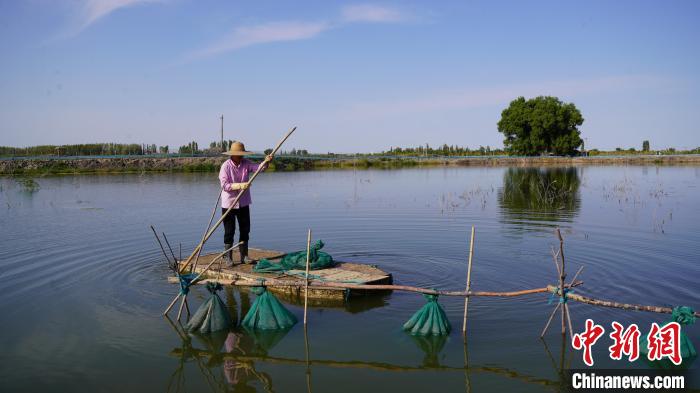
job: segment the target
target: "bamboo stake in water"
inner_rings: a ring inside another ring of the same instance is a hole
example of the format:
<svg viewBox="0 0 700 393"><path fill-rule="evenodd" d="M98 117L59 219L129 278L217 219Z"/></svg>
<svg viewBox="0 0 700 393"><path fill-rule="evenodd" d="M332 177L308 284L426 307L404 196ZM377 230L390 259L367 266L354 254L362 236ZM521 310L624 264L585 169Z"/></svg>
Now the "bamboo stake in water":
<svg viewBox="0 0 700 393"><path fill-rule="evenodd" d="M559 228L556 229L556 234L560 242L559 255L561 259L560 284L561 291L560 292L560 302L564 305L566 293L564 284L566 276L565 265L565 260L563 246L563 239ZM562 335L566 335L566 327L565 323L566 317L566 307L561 307L561 331Z"/></svg>
<svg viewBox="0 0 700 393"><path fill-rule="evenodd" d="M584 265L582 265L578 270L571 281L571 282L575 282L577 277L578 277L578 276L584 268Z"/></svg>
<svg viewBox="0 0 700 393"><path fill-rule="evenodd" d="M221 258L228 252L240 246L244 242L240 242L218 255L190 282L190 286L191 285L195 284L204 273L217 261ZM171 302L166 309L163 314L167 315L177 301L182 295L181 293L178 293L174 299Z"/></svg>
<svg viewBox="0 0 700 393"><path fill-rule="evenodd" d="M195 277L190 283L191 286L196 283L199 279L214 263L225 255L229 251L239 246L243 243L239 241L239 243L220 254L212 260L212 262ZM167 315L177 301L182 295L181 293L178 293L168 306L164 312L164 315L168 316ZM180 308L180 313L182 308L182 304Z"/></svg>
<svg viewBox="0 0 700 393"><path fill-rule="evenodd" d="M311 229L308 229L307 244L307 256L306 260L305 287L304 311L304 326L308 325L307 324L307 318L308 296L309 274L310 251L311 233Z"/></svg>
<svg viewBox="0 0 700 393"><path fill-rule="evenodd" d="M568 324L569 330L569 335L572 336L574 335L572 325L570 312L569 307L567 303L564 303L564 307L566 311Z"/></svg>
<svg viewBox="0 0 700 393"><path fill-rule="evenodd" d="M203 245L211 236L232 210L244 193L245 192L239 192L237 196L232 203L230 208L223 214L205 236L185 262L180 269L182 273L198 252L200 252ZM279 142L270 155L274 156L281 146L296 129L294 126ZM253 182L257 176L261 171L263 167L261 164L248 181L249 184Z"/></svg>
<svg viewBox="0 0 700 393"><path fill-rule="evenodd" d="M304 330L305 350L306 372L307 392L310 393L312 392L311 385L311 373L309 357L309 351L308 334L307 327L308 326L304 325Z"/></svg>
<svg viewBox="0 0 700 393"><path fill-rule="evenodd" d="M175 263L177 264L177 260L174 254L172 247L171 247L167 238L164 232L162 232L163 237L168 247L172 257Z"/></svg>
<svg viewBox="0 0 700 393"><path fill-rule="evenodd" d="M475 232L475 228L476 227L472 226L471 231L470 244L468 264L466 290L467 294L470 290L471 284L471 279L470 279L472 263L474 244ZM463 323L463 327L462 331L464 336L466 334L466 330L468 307L469 298L468 295L465 299L464 310Z"/></svg>
<svg viewBox="0 0 700 393"><path fill-rule="evenodd" d="M155 230L153 226L151 224L150 228L151 228L162 251L165 257L168 264L169 266L171 262L162 244L160 239Z"/></svg>
<svg viewBox="0 0 700 393"><path fill-rule="evenodd" d="M185 295L182 299L180 307L178 311L177 320L180 321L182 315L183 307L184 305L186 309L189 318L190 313L188 304L187 299L187 295Z"/></svg>
<svg viewBox="0 0 700 393"><path fill-rule="evenodd" d="M550 315L550 316L541 334L540 338L543 338L551 323L554 316L561 305L561 303L557 303L557 304Z"/></svg>
<svg viewBox="0 0 700 393"><path fill-rule="evenodd" d="M464 364L465 386L465 392L467 393L471 393L471 382L469 374L469 367L468 352L466 336L464 336L463 339L463 344Z"/></svg>

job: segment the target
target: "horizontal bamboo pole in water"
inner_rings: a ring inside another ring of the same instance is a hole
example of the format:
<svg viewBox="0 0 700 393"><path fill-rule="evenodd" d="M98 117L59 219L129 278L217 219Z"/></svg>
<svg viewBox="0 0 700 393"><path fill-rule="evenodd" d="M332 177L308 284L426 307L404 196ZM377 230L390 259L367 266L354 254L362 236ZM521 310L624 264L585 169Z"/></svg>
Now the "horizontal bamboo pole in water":
<svg viewBox="0 0 700 393"><path fill-rule="evenodd" d="M515 291L502 292L486 291L452 291L436 290L404 285L379 285L321 282L312 280L308 289L350 289L367 290L402 291L444 296L469 297L514 297L540 293L552 293L556 291L555 296L559 296L558 286L550 285L546 287ZM671 314L673 309L668 307L622 303L596 299L572 293L567 293L567 299L597 306L630 310ZM231 281L225 281L209 279L199 280L196 284L203 284L209 281L216 281L226 285L249 287L263 286L270 287L305 287L305 281L289 281L267 278L263 281L250 278L239 278ZM582 285L582 280L566 286L568 288L576 287ZM169 277L170 282L177 283L177 279ZM695 311L694 315L700 319L700 312Z"/></svg>
<svg viewBox="0 0 700 393"><path fill-rule="evenodd" d="M346 289L369 290L396 291L402 291L444 296L469 297L475 296L492 297L514 297L539 293L546 293L554 291L556 287L552 285L546 287L516 291L502 292L480 291L452 291L436 290L404 285L380 284L375 285L367 284L337 283L321 282L311 280L308 289ZM230 281L226 281L211 279L198 280L197 284L202 284L211 281L217 281L224 285L248 287L305 287L305 281L290 281L267 278L263 281L249 278L241 278ZM584 283L579 281L571 285L567 285L567 288L579 286ZM176 281L169 277L169 281L176 282Z"/></svg>
<svg viewBox="0 0 700 393"><path fill-rule="evenodd" d="M622 303L592 298L576 294L568 293L566 298L583 303L605 307L639 311L671 314L674 308L668 307L656 306ZM695 317L700 318L700 312L694 312Z"/></svg>

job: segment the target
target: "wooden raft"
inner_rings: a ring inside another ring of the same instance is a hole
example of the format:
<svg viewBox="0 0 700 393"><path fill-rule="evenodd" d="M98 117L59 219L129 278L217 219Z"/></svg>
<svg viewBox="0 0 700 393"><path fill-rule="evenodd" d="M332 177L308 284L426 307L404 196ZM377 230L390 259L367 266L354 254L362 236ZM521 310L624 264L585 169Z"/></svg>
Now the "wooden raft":
<svg viewBox="0 0 700 393"><path fill-rule="evenodd" d="M346 283L371 285L384 284L392 284L393 280L392 275L374 266L366 264L345 262L336 262L335 267L311 271L310 275L311 279L331 283ZM287 272L265 273L253 272L253 265L247 264L240 264L238 251L234 249L233 258L236 263L233 267L228 267L223 263L216 263L206 272L201 277L205 279L214 279L225 285L230 285L230 281L242 278L256 280L269 278L283 281L296 282L303 280L305 271L301 270L292 270ZM343 301L347 295L346 290L337 288L309 288L309 299L317 301L332 300ZM269 287L269 290L281 295L285 300L293 302L303 299L305 291L304 287ZM265 258L278 263L285 254L278 251L249 248L249 258L256 260ZM217 253L200 255L195 272L200 273L216 257ZM351 289L348 296L366 295L372 293L376 295L377 291L367 291Z"/></svg>

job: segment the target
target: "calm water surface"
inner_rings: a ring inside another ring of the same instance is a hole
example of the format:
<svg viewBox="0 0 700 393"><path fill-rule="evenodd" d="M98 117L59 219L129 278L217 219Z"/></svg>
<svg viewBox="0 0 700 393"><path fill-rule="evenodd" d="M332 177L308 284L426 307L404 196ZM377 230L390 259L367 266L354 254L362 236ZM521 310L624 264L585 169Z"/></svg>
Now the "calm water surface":
<svg viewBox="0 0 700 393"><path fill-rule="evenodd" d="M309 315L309 351L313 362L307 373L302 324L276 337L255 337L239 332L239 350L259 361L237 364L217 356L198 359L179 355L190 346L211 352L225 351L220 337L181 339L160 313L178 290L166 282L169 272L148 226L153 224L187 255L201 236L217 194L216 174L150 174L138 175L38 177L39 190L31 192L11 178L0 178L0 277L2 297L0 304L0 391L116 391L145 392L168 391L403 391L490 391L497 389L528 392L559 391L559 365L581 367L580 353L563 353L557 322L543 343L538 336L553 306L545 294L509 299L476 298L471 301L467 351L460 336L463 301L456 298L440 298L455 330L443 340L416 339L401 331L401 326L425 301L418 294L398 293L364 299L351 299L348 305L312 309ZM251 246L288 251L304 249L307 228L326 243L326 250L339 260L373 263L394 274L395 283L454 290L464 290L470 225L477 228L473 276L473 290L515 290L555 284L556 276L549 249L555 242L553 228L562 227L570 276L583 264L585 285L577 293L625 302L700 308L700 167L587 167L583 168L441 168L382 171L324 171L263 174L253 188ZM600 308L574 303L570 304L576 331L588 317L609 328L610 321L635 322L646 332L651 322L665 322L669 316ZM220 293L236 316L255 296L230 290ZM610 368L648 366L608 360L605 339L594 350L596 366ZM223 233L218 232L207 245L207 252L221 248ZM192 303L196 308L206 297L203 288L193 290ZM685 330L698 347L700 329L697 324ZM299 317L299 304L286 304ZM343 367L332 367L326 361L339 361ZM691 372L698 374L698 364L691 365Z"/></svg>

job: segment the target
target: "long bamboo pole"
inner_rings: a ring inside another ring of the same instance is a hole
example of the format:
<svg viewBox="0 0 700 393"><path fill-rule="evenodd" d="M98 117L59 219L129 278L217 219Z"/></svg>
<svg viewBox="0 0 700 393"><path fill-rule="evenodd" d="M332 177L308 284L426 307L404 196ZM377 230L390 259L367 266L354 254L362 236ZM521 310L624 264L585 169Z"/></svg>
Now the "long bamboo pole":
<svg viewBox="0 0 700 393"><path fill-rule="evenodd" d="M221 224L237 203L245 191L241 191L237 196L232 203L230 208L224 213L204 237L193 251L180 269L181 273L188 266L196 254L201 251L204 243L211 237L214 232ZM274 155L282 145L296 129L294 126L278 143L270 155ZM252 183L260 172L262 171L263 165L260 165L253 175L249 178L248 183Z"/></svg>
<svg viewBox="0 0 700 393"><path fill-rule="evenodd" d="M466 292L470 292L471 282L471 278L470 280L473 254L474 246L475 228L472 224L471 231L470 243L467 274ZM463 323L462 332L465 336L466 332L467 317L469 297L465 297Z"/></svg>
<svg viewBox="0 0 700 393"><path fill-rule="evenodd" d="M204 238L209 230L213 221L213 219L215 216L223 190L223 186L219 191L218 193L217 200L211 214L210 219L206 228L203 234L202 239L200 242L204 240ZM202 249L202 247L200 247L199 251L198 251L191 269L190 268L190 272L192 272L196 269L199 257L200 257Z"/></svg>
<svg viewBox="0 0 700 393"><path fill-rule="evenodd" d="M304 318L303 320L305 328L307 323L307 318L308 298L309 276L310 251L311 233L311 229L308 229L307 242L306 266L305 273L305 286L304 309Z"/></svg>
<svg viewBox="0 0 700 393"><path fill-rule="evenodd" d="M205 272L217 261L221 258L228 252L240 246L244 242L240 242L235 245L217 256L190 282L189 286L196 284ZM167 315L177 301L182 295L180 291L176 296L171 302L166 309L163 314ZM179 278L178 281L179 283Z"/></svg>

